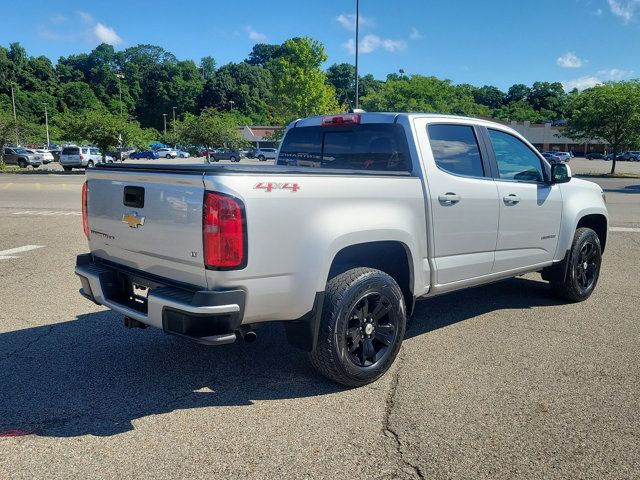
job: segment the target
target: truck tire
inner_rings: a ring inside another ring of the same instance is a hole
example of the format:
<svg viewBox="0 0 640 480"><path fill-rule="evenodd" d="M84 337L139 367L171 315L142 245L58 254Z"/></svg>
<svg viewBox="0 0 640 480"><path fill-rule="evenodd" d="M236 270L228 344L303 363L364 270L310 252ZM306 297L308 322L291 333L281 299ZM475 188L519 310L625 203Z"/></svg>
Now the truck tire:
<svg viewBox="0 0 640 480"><path fill-rule="evenodd" d="M231 156L230 159L231 162L235 162L237 161L235 156Z"/></svg>
<svg viewBox="0 0 640 480"><path fill-rule="evenodd" d="M583 227L576 230L570 251L566 260L569 264L553 271L550 280L551 289L556 295L571 302L580 302L586 300L592 293L598 281L601 263L601 244L598 236L592 229Z"/></svg>
<svg viewBox="0 0 640 480"><path fill-rule="evenodd" d="M28 165L26 160L24 159L18 159L17 163L20 169L21 168L27 168Z"/></svg>
<svg viewBox="0 0 640 480"><path fill-rule="evenodd" d="M311 363L318 372L333 381L351 387L359 387L370 383L381 377L390 367L397 355L404 337L406 326L406 310L402 291L393 278L384 272L369 268L355 268L334 277L327 284L316 348L309 355Z"/></svg>
<svg viewBox="0 0 640 480"><path fill-rule="evenodd" d="M259 155L258 158L258 160L262 162L265 161L266 161L266 157L263 155Z"/></svg>
<svg viewBox="0 0 640 480"><path fill-rule="evenodd" d="M94 166L94 162L91 160L89 160L87 164L87 168L93 168Z"/></svg>
<svg viewBox="0 0 640 480"><path fill-rule="evenodd" d="M64 171L68 172L72 170L72 167L68 166L63 166Z"/></svg>

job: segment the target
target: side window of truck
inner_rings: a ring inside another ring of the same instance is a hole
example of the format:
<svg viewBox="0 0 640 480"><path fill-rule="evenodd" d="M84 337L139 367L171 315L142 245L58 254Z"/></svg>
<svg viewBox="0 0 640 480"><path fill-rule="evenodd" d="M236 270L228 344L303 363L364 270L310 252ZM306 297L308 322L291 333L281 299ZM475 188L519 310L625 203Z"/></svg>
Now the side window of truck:
<svg viewBox="0 0 640 480"><path fill-rule="evenodd" d="M498 167L499 179L531 182L542 182L544 178L541 160L524 142L510 134L498 130L490 129L488 131L493 147Z"/></svg>
<svg viewBox="0 0 640 480"><path fill-rule="evenodd" d="M445 171L457 175L476 177L484 177L484 169L476 136L473 127L467 125L447 124L433 124L428 126L428 133L431 147L437 167Z"/></svg>

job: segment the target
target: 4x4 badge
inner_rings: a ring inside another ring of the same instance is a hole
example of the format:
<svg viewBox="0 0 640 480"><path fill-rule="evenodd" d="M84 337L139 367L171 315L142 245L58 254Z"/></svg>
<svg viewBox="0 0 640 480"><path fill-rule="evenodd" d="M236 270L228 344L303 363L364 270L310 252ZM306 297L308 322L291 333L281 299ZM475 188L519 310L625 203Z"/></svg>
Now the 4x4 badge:
<svg viewBox="0 0 640 480"><path fill-rule="evenodd" d="M145 217L143 216L139 216L136 211L129 211L124 214L122 218L122 222L127 224L131 228L137 228L140 226L144 225Z"/></svg>

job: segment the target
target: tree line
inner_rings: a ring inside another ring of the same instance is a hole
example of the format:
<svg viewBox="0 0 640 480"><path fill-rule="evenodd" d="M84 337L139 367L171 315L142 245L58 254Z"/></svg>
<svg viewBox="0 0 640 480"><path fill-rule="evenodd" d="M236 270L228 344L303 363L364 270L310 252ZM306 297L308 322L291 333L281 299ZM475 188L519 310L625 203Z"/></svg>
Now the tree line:
<svg viewBox="0 0 640 480"><path fill-rule="evenodd" d="M324 70L328 55L320 42L306 37L289 39L281 44L256 44L245 60L220 66L209 55L198 62L180 59L160 46L138 45L119 51L107 44L101 44L90 52L59 58L55 64L45 56L32 57L18 42L0 48L0 143L8 143L17 133L22 143L44 143L45 104L49 116L52 140L94 140L100 129L118 133L118 140L133 146L146 144L151 139L174 139L180 126L195 125L193 118L205 112L210 126L215 124L207 117L219 115L223 124L217 123L221 131L230 131L228 127L249 124L284 125L293 119L310 115L343 111L354 105L355 69L350 63L334 64ZM358 79L361 108L371 111L422 111L488 117L500 120L527 120L538 122L566 119L576 139L602 138L611 143L609 131L597 131L576 119L588 109L584 106L591 90L566 92L560 82L535 82L531 85L515 84L505 91L489 85L454 84L449 80L428 76L391 73L383 81L366 74ZM623 117L636 118L632 114L638 89L637 81L608 85L627 100ZM633 122L630 127L613 126L616 148L635 146L640 135ZM12 88L18 121L13 123ZM191 132L190 128L181 128L180 132Z"/></svg>

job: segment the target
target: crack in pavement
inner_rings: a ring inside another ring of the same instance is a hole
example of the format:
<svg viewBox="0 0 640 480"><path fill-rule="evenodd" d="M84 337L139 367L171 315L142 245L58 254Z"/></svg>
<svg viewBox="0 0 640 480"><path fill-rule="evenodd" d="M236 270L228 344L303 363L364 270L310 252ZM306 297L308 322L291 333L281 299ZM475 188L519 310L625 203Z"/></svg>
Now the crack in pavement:
<svg viewBox="0 0 640 480"><path fill-rule="evenodd" d="M394 440L396 454L400 463L409 468L413 478L424 479L425 477L420 467L409 462L405 457L402 449L403 445L398 432L390 425L390 417L395 405L395 398L398 387L401 368L404 361L404 348L402 348L401 353L396 360L396 367L393 373L390 389L386 398L385 413L383 419L383 432L385 436Z"/></svg>
<svg viewBox="0 0 640 480"><path fill-rule="evenodd" d="M10 353L1 358L0 359L0 363L11 358L17 356L26 351L41 340L52 333L56 325L57 324L52 325L48 325L46 332L45 332L34 339L28 342L25 346Z"/></svg>

